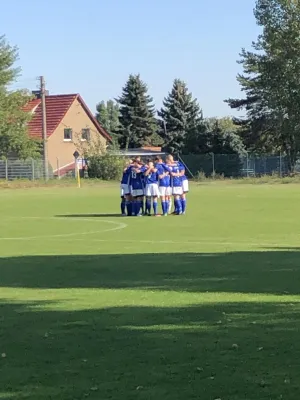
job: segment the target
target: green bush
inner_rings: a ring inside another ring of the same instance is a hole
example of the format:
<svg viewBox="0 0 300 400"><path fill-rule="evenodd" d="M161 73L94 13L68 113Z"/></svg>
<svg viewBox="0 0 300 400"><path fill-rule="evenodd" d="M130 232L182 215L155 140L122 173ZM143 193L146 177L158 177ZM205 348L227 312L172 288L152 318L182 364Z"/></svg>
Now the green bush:
<svg viewBox="0 0 300 400"><path fill-rule="evenodd" d="M103 155L94 155L89 157L88 166L88 174L90 178L96 178L104 180L119 180L122 174L124 165L124 159L119 157L114 156L107 153Z"/></svg>

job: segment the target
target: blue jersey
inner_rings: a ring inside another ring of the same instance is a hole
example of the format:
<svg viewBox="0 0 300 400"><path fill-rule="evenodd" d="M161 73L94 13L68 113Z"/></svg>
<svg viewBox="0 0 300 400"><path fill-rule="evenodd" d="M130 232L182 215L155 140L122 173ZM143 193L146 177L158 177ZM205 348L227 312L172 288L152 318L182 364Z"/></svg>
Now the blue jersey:
<svg viewBox="0 0 300 400"><path fill-rule="evenodd" d="M164 173L168 173L168 175L167 175L161 179L159 177L159 181L158 183L160 187L169 187L170 185L170 174L169 176L170 169L163 163L157 163L155 167L157 170L158 175L163 175Z"/></svg>
<svg viewBox="0 0 300 400"><path fill-rule="evenodd" d="M185 167L183 163L179 162L178 161L179 168L180 166L181 171L185 171ZM182 181L187 180L187 177L184 172L184 175L181 176Z"/></svg>
<svg viewBox="0 0 300 400"><path fill-rule="evenodd" d="M130 167L130 178L129 183L132 187L133 190L137 190L144 189L144 173L147 168L143 166L139 168L134 167ZM136 172L135 169L137 169L141 172Z"/></svg>
<svg viewBox="0 0 300 400"><path fill-rule="evenodd" d="M181 187L182 185L182 177L180 176L174 176L176 177L171 176L171 186L174 187ZM183 171L185 169L177 163L176 164L171 166L171 172L175 173L179 173Z"/></svg>
<svg viewBox="0 0 300 400"><path fill-rule="evenodd" d="M131 169L130 171L130 167L128 167L123 173L121 181L121 184L127 184L129 183L130 173Z"/></svg>
<svg viewBox="0 0 300 400"><path fill-rule="evenodd" d="M151 172L147 175L145 177L146 183L147 185L152 184L157 184L158 182L159 177L158 176L158 172L155 172L153 171Z"/></svg>

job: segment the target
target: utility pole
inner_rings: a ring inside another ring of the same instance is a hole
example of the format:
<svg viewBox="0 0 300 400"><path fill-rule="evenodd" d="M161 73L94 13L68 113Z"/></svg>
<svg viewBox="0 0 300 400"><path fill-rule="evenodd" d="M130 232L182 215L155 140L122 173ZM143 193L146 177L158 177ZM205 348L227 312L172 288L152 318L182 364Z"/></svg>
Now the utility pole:
<svg viewBox="0 0 300 400"><path fill-rule="evenodd" d="M48 155L47 130L46 109L46 102L45 95L46 97L45 88L45 81L43 76L40 76L40 88L41 96L42 116L42 129L43 149L43 154L44 174L45 179L47 182L49 178L48 161Z"/></svg>

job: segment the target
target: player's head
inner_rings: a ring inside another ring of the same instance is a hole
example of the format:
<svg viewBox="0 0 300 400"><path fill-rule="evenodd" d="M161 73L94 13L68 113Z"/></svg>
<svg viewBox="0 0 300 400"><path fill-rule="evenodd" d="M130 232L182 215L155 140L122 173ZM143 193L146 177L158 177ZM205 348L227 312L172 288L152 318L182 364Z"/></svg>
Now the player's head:
<svg viewBox="0 0 300 400"><path fill-rule="evenodd" d="M154 166L153 162L151 160L148 164L148 165L149 168L153 168Z"/></svg>
<svg viewBox="0 0 300 400"><path fill-rule="evenodd" d="M155 158L155 162L158 163L162 163L163 161L161 156L156 156Z"/></svg>
<svg viewBox="0 0 300 400"><path fill-rule="evenodd" d="M173 164L174 163L174 159L172 155L168 154L170 155L167 155L166 159L166 163L169 164Z"/></svg>
<svg viewBox="0 0 300 400"><path fill-rule="evenodd" d="M136 162L140 164L142 163L140 155L139 157L138 155L135 159Z"/></svg>
<svg viewBox="0 0 300 400"><path fill-rule="evenodd" d="M125 166L128 166L132 164L133 162L133 160L131 159L129 159L125 161Z"/></svg>

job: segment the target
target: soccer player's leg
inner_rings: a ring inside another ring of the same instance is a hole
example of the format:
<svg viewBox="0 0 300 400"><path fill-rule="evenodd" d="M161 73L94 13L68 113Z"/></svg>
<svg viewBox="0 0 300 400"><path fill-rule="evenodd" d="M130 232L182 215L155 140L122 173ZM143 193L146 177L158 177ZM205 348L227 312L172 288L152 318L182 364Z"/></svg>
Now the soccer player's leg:
<svg viewBox="0 0 300 400"><path fill-rule="evenodd" d="M161 200L162 213L164 217L168 215L168 207L166 195L166 187L160 186L159 188L159 192Z"/></svg>
<svg viewBox="0 0 300 400"><path fill-rule="evenodd" d="M151 193L150 186L148 183L145 188L146 204L145 211L145 215L151 216Z"/></svg>
<svg viewBox="0 0 300 400"><path fill-rule="evenodd" d="M127 216L132 216L133 202L133 200L131 195L130 193L126 195L125 196L126 206Z"/></svg>
<svg viewBox="0 0 300 400"><path fill-rule="evenodd" d="M186 210L186 202L187 204L186 196L189 191L188 180L184 180L182 184L183 194L181 195L181 199L182 213L185 214Z"/></svg>
<svg viewBox="0 0 300 400"><path fill-rule="evenodd" d="M133 189L132 189L131 185L128 185L127 189L127 193L125 194L126 204L127 215L130 216L132 216L134 211L134 198L132 194L133 193Z"/></svg>
<svg viewBox="0 0 300 400"><path fill-rule="evenodd" d="M134 209L133 214L133 215L138 216L142 216L141 212L143 200L144 194L144 190L142 189L132 190L132 194L134 198L133 209Z"/></svg>
<svg viewBox="0 0 300 400"><path fill-rule="evenodd" d="M151 190L153 206L154 216L159 216L158 211L158 199L160 196L159 188L157 183L153 183L152 185L151 183Z"/></svg>
<svg viewBox="0 0 300 400"><path fill-rule="evenodd" d="M182 189L182 187L173 187L173 194L174 198L175 212L176 215L181 215L182 213L181 196L183 194Z"/></svg>
<svg viewBox="0 0 300 400"><path fill-rule="evenodd" d="M170 214L171 214L172 210L172 187L170 186L169 185L166 189L166 195L167 209L167 213Z"/></svg>
<svg viewBox="0 0 300 400"><path fill-rule="evenodd" d="M135 215L137 216L141 216L143 215L142 213L143 201L144 197L145 196L141 195L137 197L136 202L136 211Z"/></svg>
<svg viewBox="0 0 300 400"><path fill-rule="evenodd" d="M120 204L121 212L122 216L126 216L126 201L125 196L122 196L121 199L121 206Z"/></svg>
<svg viewBox="0 0 300 400"><path fill-rule="evenodd" d="M120 203L121 214L122 216L126 216L126 186L129 186L127 185L121 184L120 190L121 204Z"/></svg>
<svg viewBox="0 0 300 400"><path fill-rule="evenodd" d="M146 214L147 200L145 195L144 197L143 195L141 202L141 212L143 215L147 215Z"/></svg>

